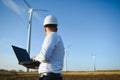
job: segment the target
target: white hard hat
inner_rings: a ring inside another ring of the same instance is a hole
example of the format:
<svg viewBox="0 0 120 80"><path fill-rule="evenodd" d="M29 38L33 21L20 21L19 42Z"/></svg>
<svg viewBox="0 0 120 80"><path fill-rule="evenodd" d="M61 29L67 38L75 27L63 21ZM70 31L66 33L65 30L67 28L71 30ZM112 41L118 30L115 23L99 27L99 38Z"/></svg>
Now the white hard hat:
<svg viewBox="0 0 120 80"><path fill-rule="evenodd" d="M52 15L49 15L45 17L43 25L45 26L47 24L54 24L58 25L57 18L56 17Z"/></svg>

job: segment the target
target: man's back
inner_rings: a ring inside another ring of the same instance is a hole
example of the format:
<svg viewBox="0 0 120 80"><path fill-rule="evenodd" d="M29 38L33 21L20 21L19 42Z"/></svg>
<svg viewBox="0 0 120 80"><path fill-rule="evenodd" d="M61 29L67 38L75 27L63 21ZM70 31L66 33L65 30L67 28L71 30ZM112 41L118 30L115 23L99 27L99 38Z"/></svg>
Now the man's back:
<svg viewBox="0 0 120 80"><path fill-rule="evenodd" d="M63 62L64 58L63 60L64 56L64 46L61 38L56 32L52 32L48 35L47 35L42 46L42 50L41 50L40 54L44 53L46 53L42 55L44 55L46 60L48 61L45 63L44 62L42 63L41 64L39 68L39 73L43 72L47 72L45 71L49 72L60 73L61 69L62 71L63 66Z"/></svg>

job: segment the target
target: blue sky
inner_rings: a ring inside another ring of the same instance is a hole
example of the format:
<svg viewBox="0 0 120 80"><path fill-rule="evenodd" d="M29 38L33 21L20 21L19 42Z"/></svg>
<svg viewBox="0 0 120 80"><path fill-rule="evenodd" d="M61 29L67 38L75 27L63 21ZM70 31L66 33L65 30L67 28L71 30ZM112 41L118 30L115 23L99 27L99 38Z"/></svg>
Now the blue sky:
<svg viewBox="0 0 120 80"><path fill-rule="evenodd" d="M45 36L42 23L45 16L50 14L54 15L58 18L59 26L58 25L59 31L57 32L61 35L64 42L65 48L67 48L68 53L67 55L68 59L67 60L68 65L67 63L68 70L93 70L93 60L92 55L96 55L96 69L99 70L111 70L120 69L120 1L118 0L68 0L70 1L64 0L58 1L54 0L50 1L51 0L26 0L33 8L44 9L51 11L49 12L34 12L32 23L32 35L31 46L31 50L30 57L34 56L39 53L41 46L43 40ZM29 8L26 6L23 0L0 0L0 53L0 69L6 69L10 70L13 69L17 70L21 69L24 70L24 67L19 65L15 55L11 47L11 45L15 45L26 49L27 39L27 30L29 14L28 13Z"/></svg>

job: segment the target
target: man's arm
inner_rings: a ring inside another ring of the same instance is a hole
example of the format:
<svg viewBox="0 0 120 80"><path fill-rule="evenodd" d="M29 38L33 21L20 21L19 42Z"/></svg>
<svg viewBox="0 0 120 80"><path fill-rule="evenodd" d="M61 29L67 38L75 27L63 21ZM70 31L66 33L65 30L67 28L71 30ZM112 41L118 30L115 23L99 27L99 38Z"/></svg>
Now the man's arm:
<svg viewBox="0 0 120 80"><path fill-rule="evenodd" d="M33 60L37 60L41 62L49 62L51 56L54 50L57 45L57 44L59 41L59 40L54 34L50 34L52 35L47 36L44 41L42 47L41 51L40 52L37 56L33 58Z"/></svg>

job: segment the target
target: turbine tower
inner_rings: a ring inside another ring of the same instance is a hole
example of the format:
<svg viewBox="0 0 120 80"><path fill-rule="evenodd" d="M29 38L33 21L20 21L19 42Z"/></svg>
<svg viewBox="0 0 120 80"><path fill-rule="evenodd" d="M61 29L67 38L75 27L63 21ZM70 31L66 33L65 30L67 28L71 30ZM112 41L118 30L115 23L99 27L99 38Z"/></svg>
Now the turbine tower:
<svg viewBox="0 0 120 80"><path fill-rule="evenodd" d="M70 48L70 44L66 49L65 47L65 72L67 72L67 59L68 55L67 57L68 53L68 48Z"/></svg>
<svg viewBox="0 0 120 80"><path fill-rule="evenodd" d="M29 12L29 19L28 28L28 32L27 45L27 51L30 56L30 52L31 42L31 35L32 23L32 19L33 11L47 11L49 10L38 9L34 9L28 4L26 0L24 0L25 4L27 5L29 9L28 14ZM29 69L27 67L27 72L29 72Z"/></svg>
<svg viewBox="0 0 120 80"><path fill-rule="evenodd" d="M92 55L93 61L93 68L95 72L96 70L96 55Z"/></svg>

